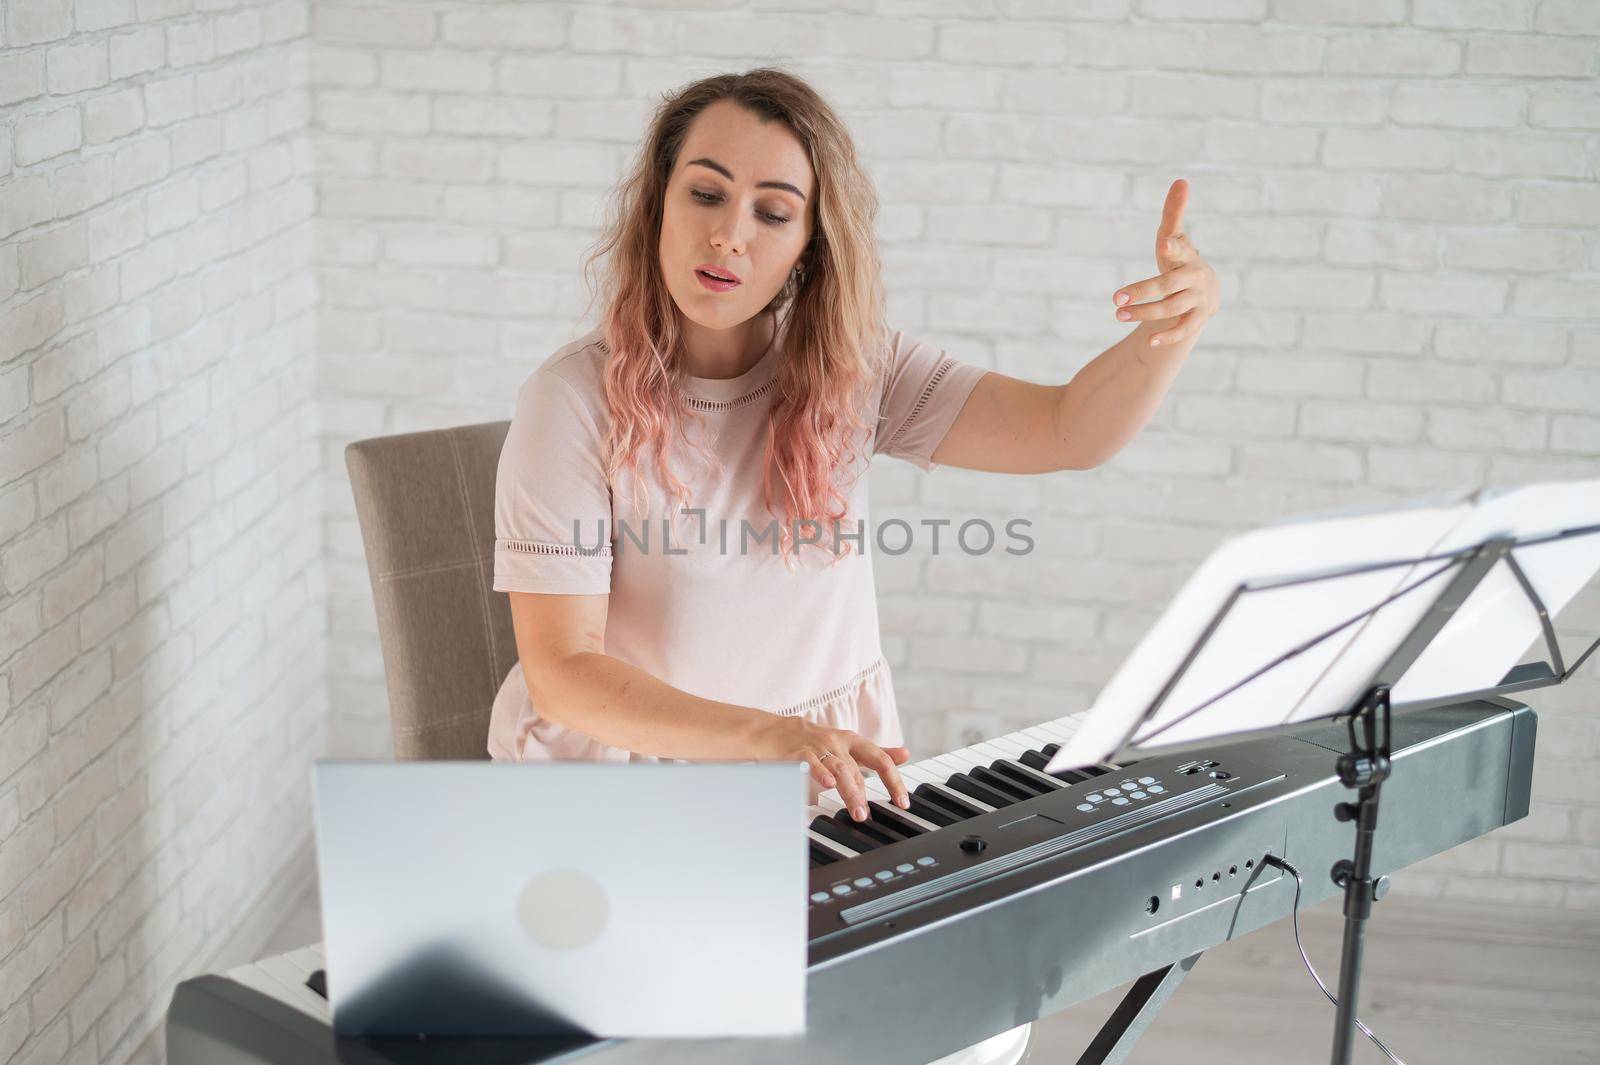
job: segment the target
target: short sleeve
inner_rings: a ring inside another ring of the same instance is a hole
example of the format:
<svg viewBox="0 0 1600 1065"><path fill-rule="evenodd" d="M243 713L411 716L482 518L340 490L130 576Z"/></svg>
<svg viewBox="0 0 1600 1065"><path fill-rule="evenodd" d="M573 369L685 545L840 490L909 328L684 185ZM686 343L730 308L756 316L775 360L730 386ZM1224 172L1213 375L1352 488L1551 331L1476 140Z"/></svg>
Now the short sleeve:
<svg viewBox="0 0 1600 1065"><path fill-rule="evenodd" d="M551 368L540 367L521 385L497 468L493 586L495 591L582 594L609 594L611 568L611 501L602 459L602 440L596 421L573 386Z"/></svg>
<svg viewBox="0 0 1600 1065"><path fill-rule="evenodd" d="M897 330L891 334L873 453L887 453L910 462L927 472L940 467L931 458L980 379L988 372L985 368L958 360L939 349Z"/></svg>

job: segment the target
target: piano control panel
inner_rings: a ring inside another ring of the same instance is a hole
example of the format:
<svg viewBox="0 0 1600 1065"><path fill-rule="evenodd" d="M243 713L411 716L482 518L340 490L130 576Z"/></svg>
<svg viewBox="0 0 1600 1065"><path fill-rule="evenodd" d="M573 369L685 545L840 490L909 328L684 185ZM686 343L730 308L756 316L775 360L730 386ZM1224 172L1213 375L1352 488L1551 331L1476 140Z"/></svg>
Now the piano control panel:
<svg viewBox="0 0 1600 1065"><path fill-rule="evenodd" d="M813 818L810 905L813 937L868 922L1091 847L1173 816L1228 800L1243 791L1282 779L1285 774L1229 756L1227 761L1190 754L1046 774L1040 761L1055 752L1039 749L1029 758L996 758L987 765L972 765L940 782L904 780L913 799L909 811L875 798L865 822L857 822L843 809Z"/></svg>

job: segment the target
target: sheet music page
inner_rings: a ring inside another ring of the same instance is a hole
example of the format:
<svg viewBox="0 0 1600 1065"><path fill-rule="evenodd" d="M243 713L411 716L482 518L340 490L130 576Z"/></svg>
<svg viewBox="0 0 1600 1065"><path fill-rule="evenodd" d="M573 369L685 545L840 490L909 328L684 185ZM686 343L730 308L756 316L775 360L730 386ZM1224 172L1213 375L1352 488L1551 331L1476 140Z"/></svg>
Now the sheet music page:
<svg viewBox="0 0 1600 1065"><path fill-rule="evenodd" d="M1206 559L1101 692L1081 729L1050 763L1051 771L1104 760L1129 740L1150 747L1322 717L1345 711L1461 568L1445 559L1347 574L1335 580L1272 586L1279 578L1314 577L1379 563L1448 554L1499 535L1531 538L1600 523L1600 479L1446 492L1399 504L1368 505L1289 519L1225 541ZM1396 705L1496 686L1542 634L1539 618L1504 562L1491 571L1392 690ZM1513 554L1553 618L1600 570L1600 533L1514 549ZM1184 658L1212 625L1215 629L1150 721L1138 720L1177 673ZM1332 629L1338 631L1312 646L1309 642ZM1413 584L1415 589L1373 608Z"/></svg>
<svg viewBox="0 0 1600 1065"><path fill-rule="evenodd" d="M1402 504L1370 505L1271 524L1225 541L1201 565L1095 700L1095 711L1052 761L1048 769L1070 768L1106 759L1123 743L1219 612L1247 582L1322 573L1421 556L1470 513L1469 492L1457 491ZM1152 745L1279 724L1356 633L1354 625L1283 662L1179 724L1172 723L1241 679L1272 663L1316 635L1359 615L1396 586L1404 566L1346 578L1242 594L1155 715L1131 737L1137 742L1164 728Z"/></svg>
<svg viewBox="0 0 1600 1065"><path fill-rule="evenodd" d="M1533 606L1505 562L1498 564L1460 607L1430 645L1390 691L1395 705L1497 686L1535 641L1542 640L1542 628ZM1521 539L1600 523L1600 480L1547 483L1486 491L1477 510L1446 537L1445 549L1455 549L1507 534ZM1600 569L1600 533L1514 548L1511 552L1553 620Z"/></svg>

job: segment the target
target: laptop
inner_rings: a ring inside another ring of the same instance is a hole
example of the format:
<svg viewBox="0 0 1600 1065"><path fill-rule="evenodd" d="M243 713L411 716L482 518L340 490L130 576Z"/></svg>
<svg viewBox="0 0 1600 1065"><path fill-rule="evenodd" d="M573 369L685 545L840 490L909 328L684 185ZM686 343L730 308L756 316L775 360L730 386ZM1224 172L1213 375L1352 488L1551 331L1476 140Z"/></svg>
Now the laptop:
<svg viewBox="0 0 1600 1065"><path fill-rule="evenodd" d="M799 763L551 763L317 760L313 768L314 823L329 1003L338 1035L558 1035L604 1037L794 1036L804 1031L809 859L805 829L807 766Z"/></svg>

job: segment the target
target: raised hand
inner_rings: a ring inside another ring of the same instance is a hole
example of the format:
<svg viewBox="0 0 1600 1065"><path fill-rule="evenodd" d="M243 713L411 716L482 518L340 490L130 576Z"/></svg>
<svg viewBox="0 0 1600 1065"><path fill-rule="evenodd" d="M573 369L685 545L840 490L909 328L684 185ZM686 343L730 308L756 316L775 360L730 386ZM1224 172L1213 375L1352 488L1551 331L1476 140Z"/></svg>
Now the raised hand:
<svg viewBox="0 0 1600 1065"><path fill-rule="evenodd" d="M1183 213L1187 204L1189 184L1180 177L1169 187L1156 237L1155 257L1160 274L1118 289L1113 298L1118 320L1160 322L1163 328L1150 334L1150 346L1170 345L1194 338L1208 319L1220 309L1220 285L1215 271L1200 256L1183 229Z"/></svg>

